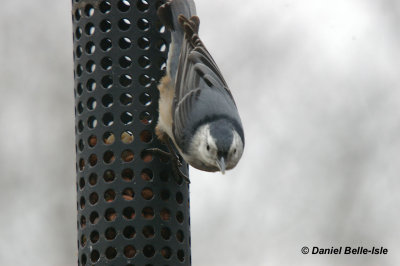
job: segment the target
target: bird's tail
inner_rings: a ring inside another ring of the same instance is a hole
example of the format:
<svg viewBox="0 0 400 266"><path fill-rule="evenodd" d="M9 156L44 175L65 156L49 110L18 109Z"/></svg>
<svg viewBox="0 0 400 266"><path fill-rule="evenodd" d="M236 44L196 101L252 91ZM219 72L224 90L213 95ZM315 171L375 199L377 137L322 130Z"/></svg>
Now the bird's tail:
<svg viewBox="0 0 400 266"><path fill-rule="evenodd" d="M170 0L166 2L166 3L159 7L157 12L160 19L163 24L172 32L176 31L181 32L182 30L181 26L179 25L178 18L181 14L182 15L187 18L191 18L192 16L196 15L196 11L195 4L193 0Z"/></svg>
<svg viewBox="0 0 400 266"><path fill-rule="evenodd" d="M171 43L169 49L167 64L167 75L169 75L174 85L178 68L179 61L179 57L181 52L184 39L184 28L182 24L180 24L179 17L185 16L183 17L190 18L196 15L196 9L195 5L194 0L168 0L166 3L159 7L157 12L160 19L163 24L171 33Z"/></svg>

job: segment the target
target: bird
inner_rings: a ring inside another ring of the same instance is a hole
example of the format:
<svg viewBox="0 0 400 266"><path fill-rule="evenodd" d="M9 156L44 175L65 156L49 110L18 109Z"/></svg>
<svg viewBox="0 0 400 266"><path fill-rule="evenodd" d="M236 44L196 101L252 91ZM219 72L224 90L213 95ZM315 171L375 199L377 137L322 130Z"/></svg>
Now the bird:
<svg viewBox="0 0 400 266"><path fill-rule="evenodd" d="M196 8L193 0L169 0L158 8L157 13L161 22L171 33L171 41L169 49L165 76L161 78L158 87L160 93L159 104L159 116L155 132L158 138L167 145L171 155L175 160L177 168L182 165L173 149L171 142L185 161L197 169L209 172L215 172L219 171L223 174L237 165L243 153L245 144L244 131L235 100L220 70L199 36L200 19L196 14ZM189 179L180 171L177 173L190 183ZM164 153L160 149L153 149Z"/></svg>

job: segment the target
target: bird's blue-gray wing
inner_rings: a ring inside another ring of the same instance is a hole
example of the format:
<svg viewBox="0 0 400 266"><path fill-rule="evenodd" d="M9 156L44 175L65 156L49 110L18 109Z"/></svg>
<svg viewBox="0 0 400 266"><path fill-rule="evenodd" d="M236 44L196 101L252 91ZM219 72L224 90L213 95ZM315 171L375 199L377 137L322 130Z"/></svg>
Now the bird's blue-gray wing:
<svg viewBox="0 0 400 266"><path fill-rule="evenodd" d="M188 148L186 139L191 138L197 128L203 124L212 121L220 119L226 119L231 120L240 135L242 129L239 115L232 95L219 69L214 60L198 36L199 19L194 16L190 20L180 15L179 20L184 29L185 37L183 47L181 52L175 87L175 94L173 110L175 110L173 115L174 119L173 131L175 140L184 152Z"/></svg>

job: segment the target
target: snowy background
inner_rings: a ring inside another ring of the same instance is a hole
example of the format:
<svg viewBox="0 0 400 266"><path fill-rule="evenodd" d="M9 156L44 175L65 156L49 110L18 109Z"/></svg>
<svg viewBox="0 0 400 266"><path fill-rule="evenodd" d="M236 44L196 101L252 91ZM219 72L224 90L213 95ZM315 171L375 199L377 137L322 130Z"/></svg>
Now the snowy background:
<svg viewBox="0 0 400 266"><path fill-rule="evenodd" d="M400 265L400 2L396 0L287 0L283 1L261 0L245 1L197 0L198 13L202 21L201 36L220 67L236 99L247 135L245 153L239 166L225 175L204 173L191 169L192 254L194 266L289 266L293 265L316 266L358 265L363 266ZM0 100L0 265L69 266L76 265L76 238L74 126L71 1L35 0L2 1L0 12ZM347 246L383 246L390 250L388 255L345 256L325 255L302 255L300 249L304 246L336 247Z"/></svg>

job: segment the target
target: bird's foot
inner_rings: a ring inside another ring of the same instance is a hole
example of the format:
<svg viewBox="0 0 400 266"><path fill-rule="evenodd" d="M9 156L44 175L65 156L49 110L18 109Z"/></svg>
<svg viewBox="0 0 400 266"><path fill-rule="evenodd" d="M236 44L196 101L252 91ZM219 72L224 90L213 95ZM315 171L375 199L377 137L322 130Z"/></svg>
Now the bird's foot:
<svg viewBox="0 0 400 266"><path fill-rule="evenodd" d="M179 157L173 150L169 152L164 151L158 148L150 148L145 150L148 151L155 155L157 155L163 160L171 160L172 164L172 169L174 176L175 180L179 183L182 182L178 179L184 179L186 183L190 184L190 180L189 179L179 168L183 165L179 158Z"/></svg>

